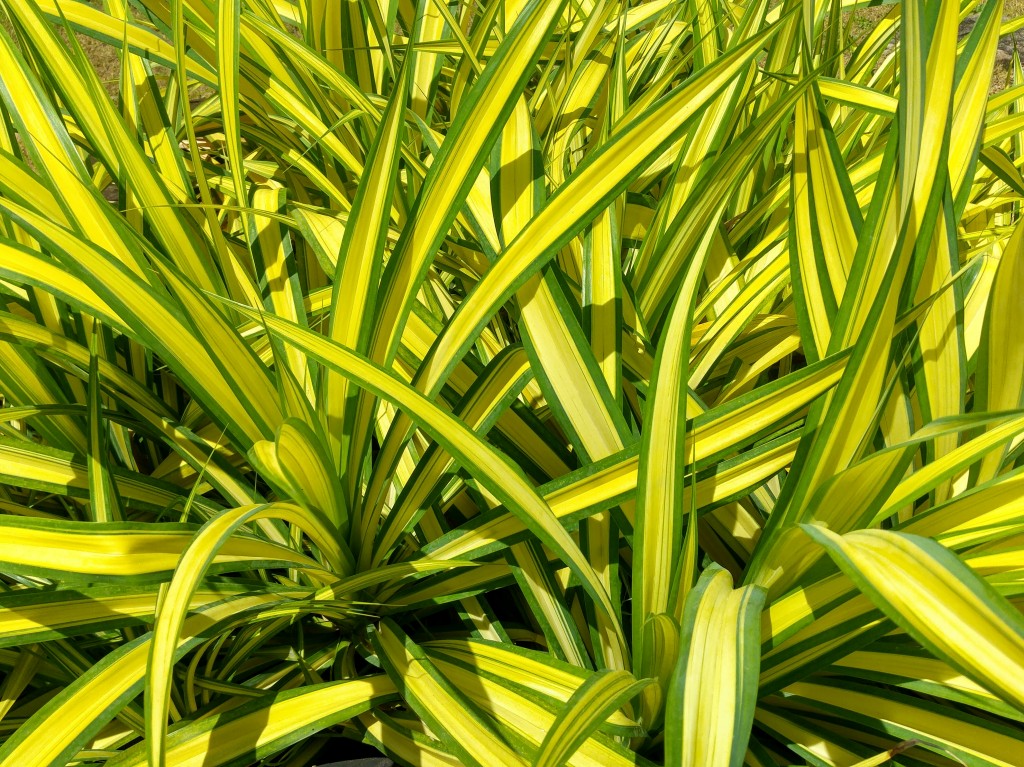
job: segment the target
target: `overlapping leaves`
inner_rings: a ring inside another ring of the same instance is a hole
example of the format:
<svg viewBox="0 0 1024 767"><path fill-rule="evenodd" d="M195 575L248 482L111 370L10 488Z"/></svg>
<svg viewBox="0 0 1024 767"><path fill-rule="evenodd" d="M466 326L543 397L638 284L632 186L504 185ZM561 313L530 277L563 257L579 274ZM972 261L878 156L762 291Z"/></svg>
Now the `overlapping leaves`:
<svg viewBox="0 0 1024 767"><path fill-rule="evenodd" d="M1024 748L1024 511L1020 503L1024 434L1024 353L1020 333L1024 71L1014 57L1007 89L990 95L989 76L1000 35L1021 26L996 2L937 0L893 5L866 37L850 39L852 2L678 0L353 0L137 0L0 0L7 21L0 33L0 600L0 765L308 765L361 741L404 764L739 765L1016 765ZM118 51L120 76L113 101L81 46L85 37Z"/></svg>

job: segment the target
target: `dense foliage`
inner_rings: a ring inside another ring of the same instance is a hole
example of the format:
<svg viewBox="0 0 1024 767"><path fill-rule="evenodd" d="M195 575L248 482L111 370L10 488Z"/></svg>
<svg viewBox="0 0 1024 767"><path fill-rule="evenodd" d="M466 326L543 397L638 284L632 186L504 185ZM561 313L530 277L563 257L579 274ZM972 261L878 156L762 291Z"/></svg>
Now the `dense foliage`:
<svg viewBox="0 0 1024 767"><path fill-rule="evenodd" d="M878 765L1020 765L1024 759L1024 184L1024 72L1015 54L1006 89L989 94L996 45L1024 19L1004 21L1002 1L926 0L894 5L864 40L848 40L842 0L135 0L0 0L0 320L0 765L308 765L329 738L341 756L359 739L406 765ZM113 101L79 44L82 34L120 51L121 75Z"/></svg>

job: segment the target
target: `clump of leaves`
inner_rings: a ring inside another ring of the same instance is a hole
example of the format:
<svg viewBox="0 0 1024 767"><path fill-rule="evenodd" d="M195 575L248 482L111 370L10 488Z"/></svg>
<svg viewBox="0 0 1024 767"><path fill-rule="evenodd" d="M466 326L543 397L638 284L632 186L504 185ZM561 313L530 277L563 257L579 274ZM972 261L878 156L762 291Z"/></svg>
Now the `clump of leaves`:
<svg viewBox="0 0 1024 767"><path fill-rule="evenodd" d="M310 765L325 739L366 742L403 764L428 765L867 765L1017 765L1024 750L1023 578L1024 280L1024 73L1015 57L1009 89L988 95L997 40L1024 22L1002 20L1002 2L932 0L893 6L868 36L851 44L841 19L856 3L588 0L106 1L102 8L69 0L0 0L14 31L0 31L0 511L1 764L8 765ZM119 98L111 101L74 32L121 50ZM981 11L971 33L958 40L959 17Z"/></svg>

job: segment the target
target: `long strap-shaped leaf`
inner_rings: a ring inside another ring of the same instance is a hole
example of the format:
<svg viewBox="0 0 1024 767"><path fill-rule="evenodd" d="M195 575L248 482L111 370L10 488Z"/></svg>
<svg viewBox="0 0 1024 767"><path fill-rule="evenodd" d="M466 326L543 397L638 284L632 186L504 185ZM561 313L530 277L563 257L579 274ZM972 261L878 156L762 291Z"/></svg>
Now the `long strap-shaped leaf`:
<svg viewBox="0 0 1024 767"><path fill-rule="evenodd" d="M89 139L93 149L121 174L123 180L130 179L133 189L147 206L147 220L169 258L202 289L218 289L222 283L205 251L205 247L194 221L177 207L172 188L161 181L154 166L132 139L110 101L100 95L103 91L95 74L82 55L76 62L66 53L68 49L32 3L12 3L8 9L18 20L26 39L42 60L47 61L54 70L53 84L61 93L64 102L75 117L77 125ZM89 226L82 220L93 216L101 220L109 215L103 210L91 210L80 211L74 208L69 211L73 219L82 226ZM91 207L102 205L102 197L93 193ZM112 244L110 252L118 252L118 244ZM88 195L80 195L84 204Z"/></svg>
<svg viewBox="0 0 1024 767"><path fill-rule="evenodd" d="M534 763L535 767L559 767L607 717L640 692L651 680L639 682L629 673L621 671L608 671L595 674L577 689L549 730L539 750Z"/></svg>
<svg viewBox="0 0 1024 767"><path fill-rule="evenodd" d="M142 692L152 636L148 634L110 654L39 709L0 749L0 765L38 765L42 767L63 767L81 747L128 703ZM290 601L292 597L280 594L264 593L238 595L201 608L186 622L178 648L179 654L199 643L199 637L206 632L247 620L247 613Z"/></svg>
<svg viewBox="0 0 1024 767"><path fill-rule="evenodd" d="M832 127L827 121L819 92L812 86L797 105L796 114L790 240L791 267L797 316L805 329L804 336L814 341L806 347L812 358L824 356L829 346L833 320L844 292L857 245L860 216L846 170L842 164Z"/></svg>
<svg viewBox="0 0 1024 767"><path fill-rule="evenodd" d="M934 541L916 536L881 530L859 531L840 536L820 526L804 525L803 529L825 548L836 562L886 615L937 656L1024 712L1024 617L949 550Z"/></svg>
<svg viewBox="0 0 1024 767"><path fill-rule="evenodd" d="M154 586L118 586L84 586L78 589L62 589L55 591L26 590L0 596L0 647L5 647L93 633L129 625L142 625L150 621L156 612L159 590ZM199 587L194 593L191 609L195 610L241 591L245 588L218 584ZM296 590L293 595L299 597L304 596L306 592Z"/></svg>
<svg viewBox="0 0 1024 767"><path fill-rule="evenodd" d="M437 640L424 643L425 650L434 657L444 656L487 675L504 679L508 683L522 688L560 705L566 703L589 677L591 672L564 662L556 660L548 653L512 645L473 639L453 639L449 640ZM635 728L635 723L620 712L615 712L608 717L607 724L620 728Z"/></svg>
<svg viewBox="0 0 1024 767"><path fill-rule="evenodd" d="M1000 258L987 303L984 326L979 349L975 393L976 407L991 410L1015 409L1024 405L1024 337L1019 331L1024 321L1024 302L1020 301L1024 286L1024 221L1019 221ZM984 482L996 476L1001 466L1005 450L998 450L991 453L982 460L977 472L977 481Z"/></svg>
<svg viewBox="0 0 1024 767"><path fill-rule="evenodd" d="M871 526L889 517L899 508L930 492L954 475L977 461L978 457L989 453L997 446L1019 435L1024 429L1024 419L1007 414L953 416L935 421L899 444L873 454L824 483L814 497L814 520L839 533ZM920 445L957 435L965 430L999 421L991 430L900 481L902 475ZM809 569L820 556L820 552L804 548L802 562L793 557L789 578L793 578Z"/></svg>
<svg viewBox="0 0 1024 767"><path fill-rule="evenodd" d="M46 519L26 519L5 515L0 520L0 561L8 572L19 572L106 579L152 575L172 570L181 554L190 544L195 534L194 525L146 523L96 523ZM234 539L217 553L216 562L223 568L248 568L277 563L324 572L322 566L308 557L293 550L259 539L247 537Z"/></svg>
<svg viewBox="0 0 1024 767"><path fill-rule="evenodd" d="M438 671L454 685L465 691L466 696L500 723L504 732L508 733L510 741L519 743L518 751L525 756L532 754L531 744L541 745L559 718L524 691L515 674L501 677L482 676L473 668L440 656L430 655ZM572 767L624 767L628 765L650 765L647 761L620 746L601 732L593 732L562 762Z"/></svg>
<svg viewBox="0 0 1024 767"><path fill-rule="evenodd" d="M574 236L636 178L641 168L667 146L691 117L741 70L759 50L758 46L773 35L776 28L770 28L739 47L612 135L608 141L588 156L569 182L562 187L518 235L457 310L424 359L413 383L429 397L436 396L445 381L491 316ZM380 507L383 491L380 482L372 484L366 501ZM400 421L393 428L401 433L408 429L407 422ZM610 427L604 429L603 442L608 443ZM512 208L518 221L522 216L516 208ZM606 411L601 417L608 420Z"/></svg>
<svg viewBox="0 0 1024 767"><path fill-rule="evenodd" d="M684 494L687 464L697 463L696 446L703 436L698 432L687 437L687 383L689 379L695 304L712 243L716 222L725 205L716 193L727 192L725 188L711 190L697 187L710 194L711 204L704 203L703 195L671 222L681 231L694 233L669 237L669 255L686 252L689 260L680 277L681 281L661 338L651 379L651 394L645 409L637 492L636 554L633 567L635 605L633 627L634 648L642 648L643 625L652 615L669 612L678 587L678 568L683 549ZM788 106L800 96L797 89L775 105L763 123L744 136L756 147L776 129L777 121L788 112ZM750 159L727 151L710 175L718 183L724 179L731 187L741 179L735 168L747 168ZM651 672L642 653L637 662L637 673L646 676Z"/></svg>
<svg viewBox="0 0 1024 767"><path fill-rule="evenodd" d="M180 636L194 591L219 552L241 525L261 519L278 518L292 523L308 534L329 561L338 562L340 556L332 531L325 529L319 519L290 504L270 504L245 507L225 512L204 526L183 553L162 603L154 626L146 690L147 750L151 767L162 767L166 762L166 726L170 700L171 676Z"/></svg>
<svg viewBox="0 0 1024 767"><path fill-rule="evenodd" d="M466 393L455 412L462 421L482 435L502 414L512 398L518 395L530 374L528 358L520 346L508 347L492 360L471 389ZM361 566L379 566L391 552L400 537L422 513L430 501L435 486L453 466L453 459L433 444L425 453L392 509L377 531L371 560L369 546L360 550Z"/></svg>
<svg viewBox="0 0 1024 767"><path fill-rule="evenodd" d="M414 296L436 251L482 168L487 152L496 140L503 124L519 99L521 90L542 50L542 43L561 14L566 0L531 0L460 106L460 110L431 165L406 226L384 273L371 339L367 345L369 359L381 364L388 364L396 353ZM384 479L391 473L391 462L397 460L396 450L403 444L408 421L401 417L383 455L367 492L364 515L372 522L382 502ZM351 431L366 445L371 413L365 398ZM435 395L443 380L431 380L420 388L431 396ZM353 461L362 459L353 453Z"/></svg>
<svg viewBox="0 0 1024 767"><path fill-rule="evenodd" d="M678 661L667 693L665 731L666 767L739 767L743 762L753 722L760 654L761 611L765 596L763 588L746 586L733 591L731 575L716 565L705 572L687 598L683 616L683 630Z"/></svg>
<svg viewBox="0 0 1024 767"><path fill-rule="evenodd" d="M272 316L266 317L239 306L239 310L255 322L262 322L268 330L295 345L317 360L407 412L429 435L472 474L533 533L568 565L598 606L609 615L616 614L608 596L581 551L519 469L504 456L456 419L411 387L359 355L307 330Z"/></svg>
<svg viewBox="0 0 1024 767"><path fill-rule="evenodd" d="M935 747L940 753L947 754L964 764L975 764L981 767L1015 767L1019 763L1020 745L1019 733L995 723L991 718L984 719L924 703L921 698L889 689L880 695L878 689L847 683L821 684L810 680L790 685L786 691L793 702L856 724L892 741L915 738ZM811 737L809 745L821 740L820 735Z"/></svg>
<svg viewBox="0 0 1024 767"><path fill-rule="evenodd" d="M60 211L53 220L65 226L73 226L102 247L107 247L136 274L142 275L141 259L135 249L122 242L116 218L98 194L87 184L88 174L80 156L74 148L62 119L52 109L37 78L32 75L20 53L5 30L0 32L0 61L4 74L0 95L4 98L13 124L20 127L25 138L21 141L27 155L45 174L33 180L51 194L35 198L46 201L47 207ZM31 7L23 4L23 12L31 12Z"/></svg>
<svg viewBox="0 0 1024 767"><path fill-rule="evenodd" d="M948 162L950 180L949 201L940 216L936 234L924 260L923 271L917 292L920 297L935 291L958 269L955 223L969 200L972 174L977 157L988 97L987 73L998 39L1003 2L992 2L985 5L957 63L957 82L954 94ZM920 348L918 396L923 418L927 420L963 411L968 374L964 344L963 313L963 296L958 286L937 296L926 314L919 322L918 344ZM933 451L936 457L942 457L956 447L955 436L936 441ZM936 503L950 496L951 483L945 483L936 490ZM985 461L985 468L990 472L999 457L997 453ZM988 408L994 410L1016 408L1015 403Z"/></svg>
<svg viewBox="0 0 1024 767"><path fill-rule="evenodd" d="M111 255L81 236L55 224L43 215L0 197L0 207L56 252L62 254L63 264L114 309L123 322L130 325L137 338L153 350L159 350L166 363L174 365L176 374L193 385L193 392L207 397L210 409L224 413L231 432L236 433L243 443L269 436L282 419L280 403L265 369L226 322L183 276L168 264L161 264L165 278L176 289L180 303L145 283ZM203 323L202 335L193 330L192 319Z"/></svg>
<svg viewBox="0 0 1024 767"><path fill-rule="evenodd" d="M485 767L492 765L526 765L525 756L514 751L475 710L471 703L439 673L423 651L390 620L385 620L371 637L379 655L400 693L407 702L454 753L458 754L466 765Z"/></svg>
<svg viewBox="0 0 1024 767"><path fill-rule="evenodd" d="M377 309L376 299L392 213L392 201L395 191L404 133L405 110L412 78L411 65L407 64L400 74L366 160L367 168L358 187L340 247L331 295L329 336L339 343L362 353L367 350ZM364 392L354 399L348 380L332 371L326 371L322 385L323 416L332 445L332 453L344 471L346 493L351 504L360 481L358 474L370 436L365 426L369 419L372 402ZM353 531L355 551L370 550L370 541L362 541L368 523Z"/></svg>
<svg viewBox="0 0 1024 767"><path fill-rule="evenodd" d="M326 448L315 431L299 419L289 419L280 427L275 442L265 441L256 443L250 453L254 463L273 485L284 490L285 494L278 497L289 497L303 507L312 519L320 519L330 535L329 551L333 551L332 564L339 576L350 574L354 567L353 557L347 545L348 518L346 504L337 475Z"/></svg>
<svg viewBox="0 0 1024 767"><path fill-rule="evenodd" d="M374 337L370 346L370 357L376 361L389 361L396 351L410 300L435 252L485 161L486 156L513 107L543 50L543 44L566 5L566 0L531 0L461 104L459 112L425 178L409 223L392 256L384 276Z"/></svg>
<svg viewBox="0 0 1024 767"><path fill-rule="evenodd" d="M787 567L802 556L800 537L794 525L810 515L812 495L829 477L853 464L879 424L877 411L862 404L879 398L889 366L889 354L902 290L915 250L929 246L946 181L946 153L955 58L957 2L944 0L934 6L908 5L907 39L901 49L910 86L901 93L900 134L891 136L847 286L830 341L830 352L853 347L852 357L840 385L812 408L796 462L747 571L746 582L767 584L777 593L794 584ZM925 127L930 125L943 126L941 141Z"/></svg>
<svg viewBox="0 0 1024 767"><path fill-rule="evenodd" d="M239 758L259 758L274 754L316 732L354 717L395 697L396 687L385 674L298 688L267 696L222 713L201 718L175 730L167 739L167 762L175 767L207 767L212 764L221 765L235 764ZM146 741L107 763L113 767L149 767Z"/></svg>
<svg viewBox="0 0 1024 767"><path fill-rule="evenodd" d="M841 375L845 355L816 364L702 414L695 419L683 451L697 467L751 443L771 423L777 427L784 412L793 417L815 398L835 384ZM565 519L600 504L607 508L630 497L637 487L639 469L635 446L619 459L611 458L544 485L544 495L557 517ZM741 458L736 466L727 462L719 465L714 476L698 480L696 491L697 504L701 507L727 499L731 494L760 483L790 464L791 448L774 445L767 452L749 456L750 463ZM525 530L520 521L509 515L499 518L486 518L426 547L433 557L463 557L471 550ZM681 508L689 508L691 487L685 486L681 489Z"/></svg>
<svg viewBox="0 0 1024 767"><path fill-rule="evenodd" d="M633 181L647 163L672 142L686 123L748 63L778 28L773 26L730 53L614 133L606 143L588 155L571 179L559 189L501 256L460 306L417 373L417 386L432 395L488 320L525 280L555 256L559 249L571 239Z"/></svg>

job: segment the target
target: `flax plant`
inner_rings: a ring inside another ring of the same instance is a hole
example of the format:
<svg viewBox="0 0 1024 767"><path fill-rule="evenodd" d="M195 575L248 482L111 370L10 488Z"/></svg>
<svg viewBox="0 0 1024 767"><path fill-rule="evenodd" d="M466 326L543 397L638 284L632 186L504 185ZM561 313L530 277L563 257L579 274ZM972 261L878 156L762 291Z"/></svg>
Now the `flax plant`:
<svg viewBox="0 0 1024 767"><path fill-rule="evenodd" d="M919 0L895 4L864 39L850 40L845 0L35 0L0 2L0 222L0 767L310 765L326 742L342 757L362 741L403 765L736 767L1024 765L1024 70L1015 54L1005 90L989 93L997 43L1024 23L1003 17L1002 0ZM79 44L82 34L118 52L117 88L101 81Z"/></svg>

